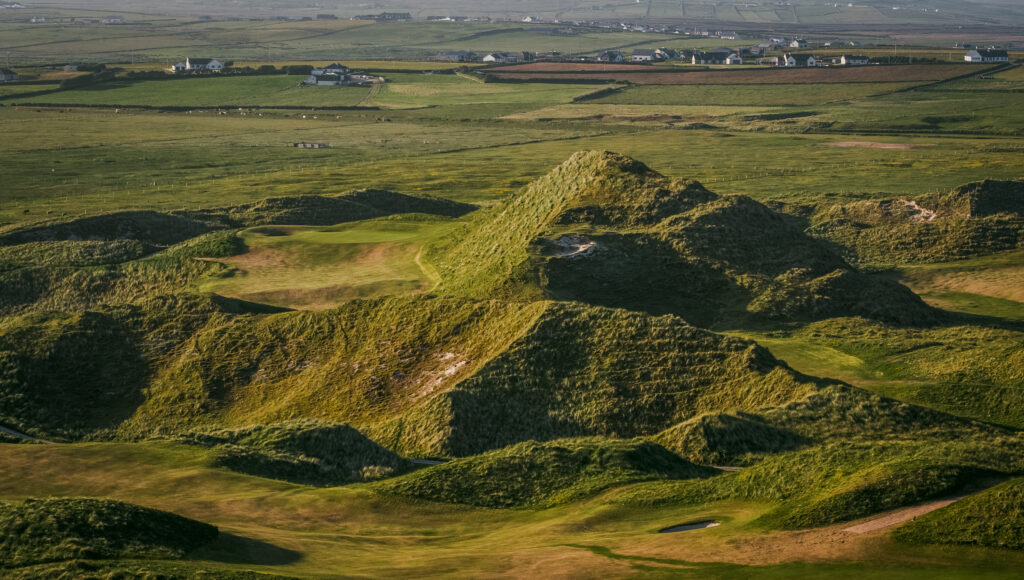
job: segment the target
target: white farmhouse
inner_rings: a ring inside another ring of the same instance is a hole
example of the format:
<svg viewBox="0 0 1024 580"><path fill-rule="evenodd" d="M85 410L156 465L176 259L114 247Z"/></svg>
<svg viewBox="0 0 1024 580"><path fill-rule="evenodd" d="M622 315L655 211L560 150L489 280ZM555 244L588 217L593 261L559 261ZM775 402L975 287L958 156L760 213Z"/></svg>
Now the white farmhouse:
<svg viewBox="0 0 1024 580"><path fill-rule="evenodd" d="M1004 50L985 49L969 50L965 55L965 62L976 63L1005 62L1009 62L1008 52Z"/></svg>

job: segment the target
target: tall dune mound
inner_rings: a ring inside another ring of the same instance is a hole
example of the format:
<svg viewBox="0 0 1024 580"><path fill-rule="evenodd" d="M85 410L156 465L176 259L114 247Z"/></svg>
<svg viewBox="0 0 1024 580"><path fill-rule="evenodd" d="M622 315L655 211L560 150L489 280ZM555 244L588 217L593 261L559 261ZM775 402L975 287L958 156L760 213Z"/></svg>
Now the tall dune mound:
<svg viewBox="0 0 1024 580"><path fill-rule="evenodd" d="M60 218L0 228L0 247L35 242L136 240L150 246L169 246L216 230L263 225L330 225L406 213L423 213L457 218L477 208L473 205L422 195L408 195L385 190L367 189L336 195L305 195L263 199L252 203L217 208L168 212L146 211L125 211L78 218Z"/></svg>
<svg viewBox="0 0 1024 580"><path fill-rule="evenodd" d="M750 412L738 411L705 414L675 425L657 434L653 440L684 457L700 463L732 465L748 465L759 461L772 454L835 442L868 441L945 441L991 439L1013 436L1012 430L950 415L942 412L880 396L846 384L836 384L813 392L805 396L774 407L767 407Z"/></svg>
<svg viewBox="0 0 1024 580"><path fill-rule="evenodd" d="M377 484L381 493L431 501L497 508L542 507L567 503L593 495L606 488L642 481L674 479L708 478L718 474L715 469L695 465L650 442L639 440L568 439L541 443L530 441L471 457L458 459L419 471L401 478Z"/></svg>
<svg viewBox="0 0 1024 580"><path fill-rule="evenodd" d="M692 326L677 317L557 302L482 302L459 298L410 297L351 302L331 311L216 318L152 363L156 371L148 380L144 400L119 427L119 434L130 437L277 423L298 417L346 422L377 443L407 456L464 456L524 441L599 435L621 437L651 435L699 414L736 409L749 410L782 404L814 392L819 384L795 373L751 341L721 336Z"/></svg>
<svg viewBox="0 0 1024 580"><path fill-rule="evenodd" d="M821 208L811 218L810 235L837 244L851 261L878 266L948 261L1024 247L1024 180L1004 181L986 180L961 186L948 193L927 195L917 199L872 200Z"/></svg>
<svg viewBox="0 0 1024 580"><path fill-rule="evenodd" d="M178 559L218 538L217 527L170 513L112 500L81 498L31 499L20 502L0 502L0 563L13 567L78 559L143 559L147 560Z"/></svg>
<svg viewBox="0 0 1024 580"><path fill-rule="evenodd" d="M312 485L336 485L380 479L397 475L411 470L414 464L368 439L357 430L345 424L320 421L293 421L282 423L191 434L183 438L184 442L210 447L218 451L217 464L242 473Z"/></svg>
<svg viewBox="0 0 1024 580"><path fill-rule="evenodd" d="M330 225L345 222L369 219L404 213L423 213L451 217L458 217L476 209L473 205L422 195L407 195L385 190L367 189L339 195L309 195L269 198L252 203L187 213L188 215L203 219L215 219L234 227L245 227L263 225Z"/></svg>
<svg viewBox="0 0 1024 580"><path fill-rule="evenodd" d="M858 272L827 245L808 236L780 214L746 197L718 197L697 182L670 180L634 160L609 152L581 152L501 205L481 213L461 232L428 249L427 255L443 278L442 291L479 297L552 298L679 315L699 325L729 324L750 319L810 320L852 314L891 322L914 323L930 320L933 312L907 289L891 281L870 278Z"/></svg>

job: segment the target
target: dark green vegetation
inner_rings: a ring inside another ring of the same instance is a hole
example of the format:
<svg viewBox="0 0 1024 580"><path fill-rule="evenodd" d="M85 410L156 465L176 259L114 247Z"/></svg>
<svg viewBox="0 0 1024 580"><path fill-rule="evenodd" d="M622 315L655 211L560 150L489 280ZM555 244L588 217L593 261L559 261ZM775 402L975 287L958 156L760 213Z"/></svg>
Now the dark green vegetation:
<svg viewBox="0 0 1024 580"><path fill-rule="evenodd" d="M922 517L894 532L895 537L901 541L922 544L960 544L986 546L1020 550L1024 548L1024 480L1014 479L988 489L945 509Z"/></svg>
<svg viewBox="0 0 1024 580"><path fill-rule="evenodd" d="M391 477L410 470L413 464L371 441L348 425L313 421L294 422L187 435L181 439L187 443L214 448L218 453L216 464L238 472L313 485L336 485Z"/></svg>
<svg viewBox="0 0 1024 580"><path fill-rule="evenodd" d="M20 502L4 502L0 507L0 569L68 560L127 559L178 559L217 538L218 532L216 527L169 513L115 501L78 498L66 499L30 499Z"/></svg>
<svg viewBox="0 0 1024 580"><path fill-rule="evenodd" d="M545 443L530 441L467 458L455 460L379 486L380 492L433 501L498 508L519 507L542 507L567 503L591 496L602 489L634 482L661 479L683 479L709 477L718 473L715 469L695 465L650 442L639 440L566 439Z"/></svg>
<svg viewBox="0 0 1024 580"><path fill-rule="evenodd" d="M831 241L846 249L849 258L866 266L944 262L1024 247L1024 181L1013 181L986 181L962 186L947 194L931 194L912 200L902 199L858 202L850 204L826 206L811 216L810 234Z"/></svg>

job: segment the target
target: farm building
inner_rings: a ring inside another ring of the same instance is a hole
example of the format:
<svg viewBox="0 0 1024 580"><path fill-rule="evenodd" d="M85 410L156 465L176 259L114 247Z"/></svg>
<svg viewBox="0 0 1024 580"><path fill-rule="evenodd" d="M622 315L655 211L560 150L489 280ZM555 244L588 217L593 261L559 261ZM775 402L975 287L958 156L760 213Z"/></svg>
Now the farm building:
<svg viewBox="0 0 1024 580"><path fill-rule="evenodd" d="M19 77L18 74L11 70L7 69L0 69L0 82L10 82L17 81Z"/></svg>
<svg viewBox="0 0 1024 580"><path fill-rule="evenodd" d="M471 62L479 60L478 56L475 52L462 50L452 51L442 53L438 55L437 60L447 62Z"/></svg>
<svg viewBox="0 0 1024 580"><path fill-rule="evenodd" d="M857 55L841 55L838 60L839 64L847 66L856 66L869 64L869 57Z"/></svg>
<svg viewBox="0 0 1024 580"><path fill-rule="evenodd" d="M969 50L965 55L964 62L978 63L1005 62L1009 61L1008 53L1004 50L985 49Z"/></svg>
<svg viewBox="0 0 1024 580"><path fill-rule="evenodd" d="M222 63L216 59L208 58L187 58L184 62L177 63L171 67L171 72L190 72L213 71L221 71L223 67Z"/></svg>
<svg viewBox="0 0 1024 580"><path fill-rule="evenodd" d="M384 81L383 77L377 77L356 73L347 67L338 63L333 63L324 67L312 69L309 74L301 84L305 86L357 86L370 84Z"/></svg>
<svg viewBox="0 0 1024 580"><path fill-rule="evenodd" d="M514 64L522 62L529 62L533 60L533 56L532 53L526 52L491 52L482 59L483 62L493 63Z"/></svg>

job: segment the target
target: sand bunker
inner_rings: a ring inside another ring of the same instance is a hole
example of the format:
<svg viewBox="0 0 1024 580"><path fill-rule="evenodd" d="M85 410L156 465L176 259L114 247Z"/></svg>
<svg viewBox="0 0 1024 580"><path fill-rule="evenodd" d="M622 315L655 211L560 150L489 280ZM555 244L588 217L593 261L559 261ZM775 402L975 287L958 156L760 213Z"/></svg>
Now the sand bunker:
<svg viewBox="0 0 1024 580"><path fill-rule="evenodd" d="M671 533L695 530L719 526L720 522L712 520L681 524L662 529L658 533Z"/></svg>
<svg viewBox="0 0 1024 580"><path fill-rule="evenodd" d="M919 145L890 143L885 143L862 141L843 141L841 142L835 142L825 143L824 146L839 147L857 147L881 149L903 149L901 150L913 149L919 147Z"/></svg>

